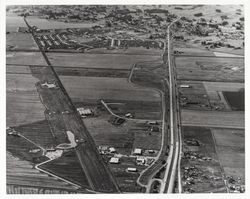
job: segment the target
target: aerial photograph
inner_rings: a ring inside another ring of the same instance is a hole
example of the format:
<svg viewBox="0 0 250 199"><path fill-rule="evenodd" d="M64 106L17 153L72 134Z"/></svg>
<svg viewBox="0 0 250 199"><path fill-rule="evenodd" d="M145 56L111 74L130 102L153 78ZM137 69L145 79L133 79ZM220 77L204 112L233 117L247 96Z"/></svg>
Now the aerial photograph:
<svg viewBox="0 0 250 199"><path fill-rule="evenodd" d="M240 194L245 193L245 105L244 10L244 5L183 4L139 5L88 5L6 5L6 19L6 98L6 194L105 194L109 193L126 194L136 193L147 194L172 194L219 193Z"/></svg>

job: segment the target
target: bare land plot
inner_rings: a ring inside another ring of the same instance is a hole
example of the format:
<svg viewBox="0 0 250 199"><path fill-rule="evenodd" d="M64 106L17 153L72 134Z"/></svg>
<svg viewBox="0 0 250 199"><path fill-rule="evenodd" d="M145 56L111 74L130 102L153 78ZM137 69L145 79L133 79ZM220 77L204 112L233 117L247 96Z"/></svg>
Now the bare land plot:
<svg viewBox="0 0 250 199"><path fill-rule="evenodd" d="M244 182L245 178L245 131L243 130L231 129L213 129L215 128L211 129L217 148L217 153L222 166L223 166L226 176L233 176L235 179L239 177L243 179Z"/></svg>
<svg viewBox="0 0 250 199"><path fill-rule="evenodd" d="M186 110L182 110L181 115L181 121L183 126L197 126L212 127L231 128L244 129L245 124L244 123L245 119L244 118L244 112L238 111L223 112L221 111L202 111Z"/></svg>
<svg viewBox="0 0 250 199"><path fill-rule="evenodd" d="M47 55L52 64L52 65L59 66L75 67L80 66L78 67L99 68L121 69L129 69L133 66L131 65L137 62L152 61L160 58L160 55L155 56L147 55L137 55L115 54L97 54L85 53L87 54L81 53L83 54L77 53L47 53Z"/></svg>
<svg viewBox="0 0 250 199"><path fill-rule="evenodd" d="M190 80L209 81L217 81L238 82L244 82L244 59L238 58L224 58L202 57L177 57L176 60L176 65L177 69L178 79Z"/></svg>
<svg viewBox="0 0 250 199"><path fill-rule="evenodd" d="M128 83L127 79L119 78L95 77L87 77L65 76L59 76L66 90L71 98L78 101L82 101L85 99L101 100L99 99L108 100L120 100L143 101L160 101L161 99L159 93L153 90L149 89L136 87Z"/></svg>
<svg viewBox="0 0 250 199"><path fill-rule="evenodd" d="M29 50L38 50L38 48L31 34L27 33L22 33L18 32L16 33L11 33L6 35L6 44L15 47L12 49L17 50L22 50L20 49Z"/></svg>
<svg viewBox="0 0 250 199"><path fill-rule="evenodd" d="M8 64L12 64L29 65L31 64L36 65L47 65L45 61L40 52L6 52L6 63Z"/></svg>

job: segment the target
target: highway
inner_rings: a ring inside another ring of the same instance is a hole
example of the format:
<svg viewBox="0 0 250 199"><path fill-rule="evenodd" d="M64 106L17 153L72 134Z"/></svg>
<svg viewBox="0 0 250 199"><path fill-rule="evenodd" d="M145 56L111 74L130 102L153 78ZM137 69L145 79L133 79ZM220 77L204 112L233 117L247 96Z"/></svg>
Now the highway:
<svg viewBox="0 0 250 199"><path fill-rule="evenodd" d="M167 33L167 39L168 47L165 46L165 51L163 57L164 61L168 66L169 78L168 82L169 86L169 104L170 110L169 114L170 118L170 150L169 155L167 161L167 166L162 185L160 188L160 193L170 193L174 192L175 186L176 177L177 177L178 187L178 192L181 193L182 191L180 170L181 150L181 135L180 116L180 112L178 100L177 82L176 74L176 70L172 53L173 52L172 48L173 48L171 40L172 40L171 29L172 25L180 19L176 19L168 26Z"/></svg>
<svg viewBox="0 0 250 199"><path fill-rule="evenodd" d="M104 162L97 149L93 139L88 131L85 126L80 116L67 93L58 76L46 55L43 48L39 44L39 43L36 39L34 30L30 26L25 17L24 20L29 29L43 56L46 61L48 66L40 69L38 74L35 75L39 79L36 84L37 90L41 100L47 111L51 116L53 118L52 123L59 126L64 130L58 133L60 144L65 138L65 130L70 131L74 134L76 139L80 140L78 144L74 149L76 152L78 160L87 178L88 183L92 190L96 192L115 193L119 193L120 191L118 186L111 172L108 167ZM56 89L47 88L42 86L45 82L52 82L56 87ZM40 166L38 164L37 168Z"/></svg>

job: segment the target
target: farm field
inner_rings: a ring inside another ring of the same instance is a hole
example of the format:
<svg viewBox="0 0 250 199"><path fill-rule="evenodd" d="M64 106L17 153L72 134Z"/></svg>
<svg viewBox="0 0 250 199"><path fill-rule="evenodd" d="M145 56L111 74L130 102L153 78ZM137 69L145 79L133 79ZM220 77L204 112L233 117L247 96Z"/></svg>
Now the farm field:
<svg viewBox="0 0 250 199"><path fill-rule="evenodd" d="M32 37L32 35L27 33L22 33L16 32L14 33L6 34L6 44L9 46L13 46L13 50L38 50L38 48L35 42Z"/></svg>
<svg viewBox="0 0 250 199"><path fill-rule="evenodd" d="M26 193L31 194L31 193L35 194L42 193L74 193L76 190L76 188L52 177L49 177L47 174L41 173L33 167L33 164L25 160L20 160L19 158L15 157L9 152L8 151L6 155L7 177L6 181L7 183L7 190L6 190L8 194Z"/></svg>
<svg viewBox="0 0 250 199"><path fill-rule="evenodd" d="M244 130L230 129L220 129L212 128L211 131L213 135L216 144L216 148L219 159L224 171L226 176L228 177L232 176L236 180L239 176L243 182L240 183L244 184L245 182L245 134Z"/></svg>
<svg viewBox="0 0 250 199"><path fill-rule="evenodd" d="M13 52L7 51L6 54L6 64L11 64L28 65L47 65L45 61L40 52Z"/></svg>
<svg viewBox="0 0 250 199"><path fill-rule="evenodd" d="M76 101L82 101L85 99L101 100L99 99L108 100L118 100L141 101L148 101L159 102L161 99L159 93L153 90L145 88L136 87L128 83L127 79L119 78L95 77L87 77L65 76L59 76L66 90L71 98Z"/></svg>
<svg viewBox="0 0 250 199"><path fill-rule="evenodd" d="M178 79L183 80L191 80L206 81L210 81L217 82L215 81L238 82L244 82L244 59L238 58L227 58L201 57L177 57L176 60L176 65L177 69Z"/></svg>
<svg viewBox="0 0 250 199"><path fill-rule="evenodd" d="M47 53L47 55L51 62L53 66L58 66L77 67L98 68L120 69L130 69L134 63L139 62L150 61L155 60L160 58L160 56L158 55L137 55L115 54L103 54L81 53Z"/></svg>
<svg viewBox="0 0 250 199"><path fill-rule="evenodd" d="M244 129L245 124L244 123L244 112L238 111L229 111L231 112L225 111L204 111L186 110L182 110L181 113L181 121L183 126L197 126L212 127L231 128Z"/></svg>
<svg viewBox="0 0 250 199"><path fill-rule="evenodd" d="M240 111L244 111L245 109L245 98L244 100L245 96L244 91L243 89L242 91L234 92L229 91L223 92L224 97L225 95L226 100L229 104L233 110Z"/></svg>
<svg viewBox="0 0 250 199"><path fill-rule="evenodd" d="M37 82L37 79L27 74L7 74L6 79L7 88L6 89L7 93L6 98L6 106L7 116L6 118L7 126L16 126L29 123L35 122L40 120L44 120L44 112L45 108L40 101L38 94L35 87L35 83Z"/></svg>

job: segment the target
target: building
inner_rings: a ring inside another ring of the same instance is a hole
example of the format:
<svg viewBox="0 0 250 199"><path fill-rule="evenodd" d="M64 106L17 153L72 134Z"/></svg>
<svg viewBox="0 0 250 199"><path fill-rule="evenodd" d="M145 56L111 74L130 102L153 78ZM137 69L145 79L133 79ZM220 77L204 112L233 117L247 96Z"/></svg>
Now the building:
<svg viewBox="0 0 250 199"><path fill-rule="evenodd" d="M26 27L18 27L17 32L28 33L29 31L30 30Z"/></svg>
<svg viewBox="0 0 250 199"><path fill-rule="evenodd" d="M112 157L109 162L109 163L114 164L118 164L119 162L119 158L115 157Z"/></svg>
<svg viewBox="0 0 250 199"><path fill-rule="evenodd" d="M136 148L135 147L133 154L137 155L141 155L142 153L142 149Z"/></svg>
<svg viewBox="0 0 250 199"><path fill-rule="evenodd" d="M126 170L129 172L137 172L137 169L133 167L128 167Z"/></svg>
<svg viewBox="0 0 250 199"><path fill-rule="evenodd" d="M180 88L190 88L190 85L180 85Z"/></svg>
<svg viewBox="0 0 250 199"><path fill-rule="evenodd" d="M115 153L116 151L117 150L113 147L110 147L109 150L110 153Z"/></svg>
<svg viewBox="0 0 250 199"><path fill-rule="evenodd" d="M145 164L145 158L143 157L137 157L136 162L138 165L142 165Z"/></svg>
<svg viewBox="0 0 250 199"><path fill-rule="evenodd" d="M78 108L77 109L77 110L81 116L89 116L93 115L93 113L91 109L87 109L80 107Z"/></svg>

